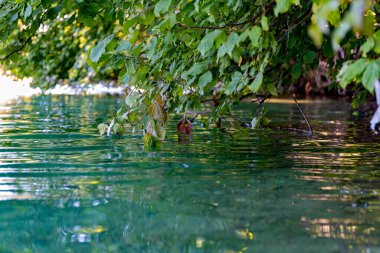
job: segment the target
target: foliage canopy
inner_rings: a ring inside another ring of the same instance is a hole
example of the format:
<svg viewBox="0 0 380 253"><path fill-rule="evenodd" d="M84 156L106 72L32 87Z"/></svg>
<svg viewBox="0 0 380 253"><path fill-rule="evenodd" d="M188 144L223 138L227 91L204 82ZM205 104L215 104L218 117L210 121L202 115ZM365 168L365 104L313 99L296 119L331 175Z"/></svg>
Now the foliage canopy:
<svg viewBox="0 0 380 253"><path fill-rule="evenodd" d="M100 133L111 131L121 134L130 126L135 129L141 129L154 138L165 139L164 126L169 112L181 113L200 107L202 102L211 98L216 102L211 115L213 120L228 110L243 97L250 95L276 95L283 92L287 85L297 82L307 71L316 67L320 58L330 63L330 75L336 79L342 88L354 82L357 98L364 97L367 92L373 93L375 80L380 77L380 35L378 17L380 6L378 1L364 0L315 0L311 1L289 0L124 0L0 0L0 49L1 65L18 77L33 77L34 85L44 88L48 88L63 80L71 82L109 78L118 79L120 85L128 87L128 96L110 125L99 125ZM336 51L345 52L345 58L336 58Z"/></svg>

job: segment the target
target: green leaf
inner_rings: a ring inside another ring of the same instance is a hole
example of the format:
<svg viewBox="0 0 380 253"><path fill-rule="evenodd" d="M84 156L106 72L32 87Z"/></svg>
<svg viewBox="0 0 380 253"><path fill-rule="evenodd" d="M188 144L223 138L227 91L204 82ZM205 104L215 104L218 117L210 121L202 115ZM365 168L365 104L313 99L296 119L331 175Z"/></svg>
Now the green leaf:
<svg viewBox="0 0 380 253"><path fill-rule="evenodd" d="M259 41L262 32L260 27L256 26L253 27L253 28L242 33L239 37L239 42L243 42L249 37L251 41L253 46L255 47L259 47Z"/></svg>
<svg viewBox="0 0 380 253"><path fill-rule="evenodd" d="M120 40L119 45L117 49L118 52L127 51L131 48L131 43L129 41L125 40L122 41L121 42Z"/></svg>
<svg viewBox="0 0 380 253"><path fill-rule="evenodd" d="M195 76L200 74L204 72L208 69L208 63L206 62L197 62L199 63L195 63L190 69L187 73L189 75Z"/></svg>
<svg viewBox="0 0 380 253"><path fill-rule="evenodd" d="M121 79L121 84L127 85L131 79L131 75L127 73L123 75Z"/></svg>
<svg viewBox="0 0 380 253"><path fill-rule="evenodd" d="M165 127L159 124L155 124L155 131L159 140L163 141L164 140L166 136L166 132Z"/></svg>
<svg viewBox="0 0 380 253"><path fill-rule="evenodd" d="M303 57L304 62L307 64L311 64L314 60L316 56L316 53L314 51L308 50Z"/></svg>
<svg viewBox="0 0 380 253"><path fill-rule="evenodd" d="M105 38L105 39L101 41L91 50L90 57L91 61L96 63L98 62L100 58L103 54L107 45L111 42L114 36L115 35L109 35L109 36Z"/></svg>
<svg viewBox="0 0 380 253"><path fill-rule="evenodd" d="M271 95L276 96L278 95L278 91L276 87L273 83L269 84L268 84L266 88L267 88L267 90Z"/></svg>
<svg viewBox="0 0 380 253"><path fill-rule="evenodd" d="M237 71L235 71L231 79L231 82L227 85L226 90L226 94L229 95L236 91L237 87L239 84L243 76L241 72Z"/></svg>
<svg viewBox="0 0 380 253"><path fill-rule="evenodd" d="M362 81L364 87L373 94L374 90L374 85L376 80L377 81L380 77L380 61L378 60L373 60L369 62L366 67L363 74Z"/></svg>
<svg viewBox="0 0 380 253"><path fill-rule="evenodd" d="M32 6L28 5L25 10L24 14L24 18L28 18L32 13Z"/></svg>
<svg viewBox="0 0 380 253"><path fill-rule="evenodd" d="M41 3L44 9L45 8L46 9L52 4L53 0L41 0Z"/></svg>
<svg viewBox="0 0 380 253"><path fill-rule="evenodd" d="M138 97L136 93L132 92L130 93L126 96L125 100L126 106L127 104L130 108L131 107L135 106L138 99Z"/></svg>
<svg viewBox="0 0 380 253"><path fill-rule="evenodd" d="M167 119L167 114L164 108L164 103L160 97L156 97L156 99L155 99L150 107L149 112L149 116L156 120L158 124L163 125L166 123Z"/></svg>
<svg viewBox="0 0 380 253"><path fill-rule="evenodd" d="M366 66L366 62L365 59L360 59L354 62L350 61L345 63L342 68L339 72L337 76L338 82L339 80L339 84L344 90L348 84L352 82L356 79L356 80L360 79L360 75L361 75Z"/></svg>
<svg viewBox="0 0 380 253"><path fill-rule="evenodd" d="M160 16L161 13L163 13L163 14L167 12L168 12L169 8L171 4L171 0L161 0L155 5L154 12L154 13L156 17Z"/></svg>
<svg viewBox="0 0 380 253"><path fill-rule="evenodd" d="M374 49L373 49L375 53L380 54L380 30L378 30L373 36L375 44Z"/></svg>
<svg viewBox="0 0 380 253"><path fill-rule="evenodd" d="M261 36L261 34L262 32L260 27L256 26L252 28L249 32L249 34L248 34L252 44L255 47L259 47L259 40Z"/></svg>
<svg viewBox="0 0 380 253"><path fill-rule="evenodd" d="M141 14L142 24L147 25L147 26L152 24L155 18L155 15L152 13L150 12L146 12L148 13L143 13L142 16Z"/></svg>
<svg viewBox="0 0 380 253"><path fill-rule="evenodd" d="M177 14L174 13L170 14L168 18L169 20L169 30L173 27L175 26L176 22L176 15Z"/></svg>
<svg viewBox="0 0 380 253"><path fill-rule="evenodd" d="M215 39L221 34L221 30L215 30L211 32L206 34L207 35L202 39L198 45L197 49L201 54L202 56L206 56L204 55L211 50L214 44Z"/></svg>
<svg viewBox="0 0 380 253"><path fill-rule="evenodd" d="M256 76L252 83L247 87L251 90L251 91L255 93L261 88L263 81L263 77L264 77L262 72L259 72Z"/></svg>
<svg viewBox="0 0 380 253"><path fill-rule="evenodd" d="M363 55L363 57L367 57L367 53L374 48L375 44L375 41L373 37L369 37L365 43L360 47L360 51L362 51Z"/></svg>
<svg viewBox="0 0 380 253"><path fill-rule="evenodd" d="M203 91L206 85L211 82L213 77L211 71L208 71L206 72L202 75L200 77L198 82L198 86L200 89L201 93L203 93Z"/></svg>
<svg viewBox="0 0 380 253"><path fill-rule="evenodd" d="M293 80L296 80L301 76L302 72L302 65L299 61L298 63L294 64L291 69L291 75Z"/></svg>
<svg viewBox="0 0 380 253"><path fill-rule="evenodd" d="M61 10L61 6L59 5L55 7L48 10L46 14L47 18L51 20L53 20L57 18ZM85 23L87 26L86 22Z"/></svg>
<svg viewBox="0 0 380 253"><path fill-rule="evenodd" d="M299 0L276 0L276 5L274 9L274 12L277 17L279 13L283 13L287 12L292 4L299 5Z"/></svg>
<svg viewBox="0 0 380 253"><path fill-rule="evenodd" d="M330 11L329 11L327 15L327 19L331 24L335 26L335 27L339 25L340 21L340 13L338 8L334 9L336 10Z"/></svg>
<svg viewBox="0 0 380 253"><path fill-rule="evenodd" d="M261 26L263 31L267 31L269 30L268 19L266 16L262 16L261 21Z"/></svg>
<svg viewBox="0 0 380 253"><path fill-rule="evenodd" d="M259 119L256 117L254 117L251 122L251 128L252 130L258 128L259 126Z"/></svg>
<svg viewBox="0 0 380 253"><path fill-rule="evenodd" d="M319 28L316 24L313 24L308 27L308 34L311 38L316 46L319 47L322 45L323 40L323 36Z"/></svg>
<svg viewBox="0 0 380 253"><path fill-rule="evenodd" d="M235 46L239 44L239 35L236 33L232 33L228 38L226 42L222 44L218 51L217 56L218 59L222 57L227 53L231 58L232 56L232 52Z"/></svg>

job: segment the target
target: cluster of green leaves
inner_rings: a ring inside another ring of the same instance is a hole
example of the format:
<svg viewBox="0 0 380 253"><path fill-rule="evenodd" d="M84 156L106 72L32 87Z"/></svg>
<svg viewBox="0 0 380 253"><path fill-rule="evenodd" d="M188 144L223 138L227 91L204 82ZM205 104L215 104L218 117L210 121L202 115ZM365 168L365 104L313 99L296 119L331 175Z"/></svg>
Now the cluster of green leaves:
<svg viewBox="0 0 380 253"><path fill-rule="evenodd" d="M121 135L128 129L138 129L155 139L163 139L165 135L164 126L168 112L180 113L200 108L204 101L215 99L211 120L228 110L243 97L250 95L276 95L283 92L287 85L297 82L322 59L334 66L330 74L336 77L343 89L352 82L360 83L355 88L361 92L365 90L372 93L374 80L380 77L380 63L378 58L380 47L380 33L377 20L380 7L378 1L362 0L315 0L311 1L289 0L203 0L95 0L0 0L0 53L4 58L1 64L18 76L33 76L36 85L48 87L60 80L80 80L85 77L98 78L117 78L120 84L129 88L125 102L110 123L100 125L99 129L102 134L113 132ZM333 59L337 50L346 52L345 59Z"/></svg>
<svg viewBox="0 0 380 253"><path fill-rule="evenodd" d="M79 81L95 74L86 62L89 51L97 40L106 33L113 33L115 28L114 24L116 20L113 6L105 1L61 1L49 0L15 1L3 1L0 4L0 59L0 64L14 75L20 78L27 77L33 77L33 85L46 89L64 81L69 82ZM115 73L111 66L96 73L97 77L112 77ZM102 16L98 15L101 9Z"/></svg>
<svg viewBox="0 0 380 253"><path fill-rule="evenodd" d="M356 0L358 1L315 1L313 7L312 25L308 26L308 31L317 46L321 46L323 42L323 35L331 35L331 44L334 51L343 50L348 54L346 60L341 62L342 66L337 76L340 86L344 88L353 82L361 83L367 91L373 94L375 81L380 78L380 62L379 58L380 50L380 33L378 19L378 15L380 7L377 1ZM353 51L357 51L356 54L352 54Z"/></svg>

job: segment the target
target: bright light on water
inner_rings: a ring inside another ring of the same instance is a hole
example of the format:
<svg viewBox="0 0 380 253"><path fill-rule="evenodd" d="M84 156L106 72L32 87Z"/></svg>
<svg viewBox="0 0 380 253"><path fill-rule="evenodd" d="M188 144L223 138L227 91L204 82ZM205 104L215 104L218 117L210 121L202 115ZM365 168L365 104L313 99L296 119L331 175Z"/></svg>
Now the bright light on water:
<svg viewBox="0 0 380 253"><path fill-rule="evenodd" d="M8 75L5 74L4 71L0 70L0 101L6 101L15 98L24 96L26 97L42 93L41 88L30 88L31 79L27 78L22 80L17 80ZM80 84L73 87L66 85L58 85L54 88L43 92L46 94L63 94L70 95L85 94L89 95L100 94L123 94L123 87L113 87L103 83L99 83L97 84Z"/></svg>
<svg viewBox="0 0 380 253"><path fill-rule="evenodd" d="M31 88L29 84L30 84L31 80L29 79L20 80L16 80L9 76L4 75L4 72L0 70L0 101L4 101L21 96L30 96L32 95L41 93L41 89L35 89Z"/></svg>

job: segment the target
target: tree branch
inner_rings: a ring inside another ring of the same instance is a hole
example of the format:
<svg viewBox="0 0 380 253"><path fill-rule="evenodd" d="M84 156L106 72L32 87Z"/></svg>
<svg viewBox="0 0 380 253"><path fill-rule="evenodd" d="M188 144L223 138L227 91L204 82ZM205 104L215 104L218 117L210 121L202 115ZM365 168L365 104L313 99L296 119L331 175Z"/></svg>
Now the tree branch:
<svg viewBox="0 0 380 253"><path fill-rule="evenodd" d="M229 23L224 25L218 26L189 26L179 23L175 24L185 29L213 29L215 30L220 29L224 29L230 27L241 26L252 22L256 20L260 14L261 13L258 13L251 18L245 21L241 22ZM267 7L269 8L273 6L275 2L274 2L269 5L265 7ZM263 11L264 15L265 15L265 10Z"/></svg>
<svg viewBox="0 0 380 253"><path fill-rule="evenodd" d="M309 129L308 134L309 136L313 136L313 130L311 125L306 115L299 105L295 97L295 94L293 94L293 98L295 102L303 117L307 124Z"/></svg>
<svg viewBox="0 0 380 253"><path fill-rule="evenodd" d="M27 44L31 41L32 37L36 34L34 34L29 37L28 38L21 47L11 52L2 58L1 57L0 61L4 61L8 59L10 57L16 53L17 53L23 50Z"/></svg>
<svg viewBox="0 0 380 253"><path fill-rule="evenodd" d="M37 29L36 30L32 35L28 37L26 41L21 45L21 47L11 52L4 56L5 57L0 58L0 61L4 61L6 60L13 55L23 50L25 47L31 40L36 34L41 24L46 13L47 12L43 13L41 17L40 18ZM41 5L40 3L38 6Z"/></svg>
<svg viewBox="0 0 380 253"><path fill-rule="evenodd" d="M179 23L177 23L177 25L185 29L212 29L216 30L219 29L223 29L229 27L239 26L247 24L257 19L258 15L255 15L254 17L242 22L238 23L230 23L220 26L187 26L183 24Z"/></svg>

